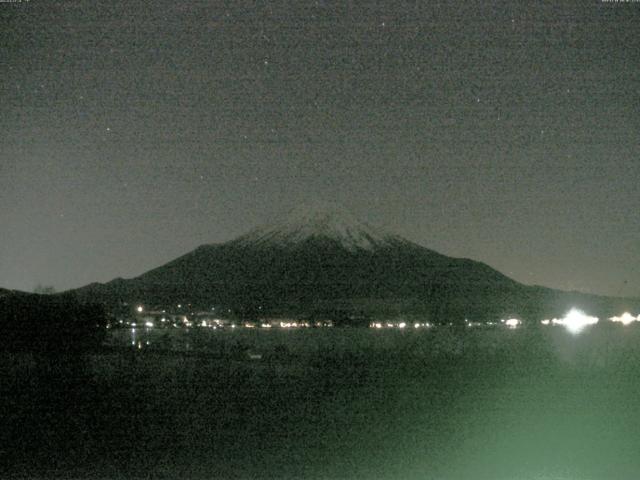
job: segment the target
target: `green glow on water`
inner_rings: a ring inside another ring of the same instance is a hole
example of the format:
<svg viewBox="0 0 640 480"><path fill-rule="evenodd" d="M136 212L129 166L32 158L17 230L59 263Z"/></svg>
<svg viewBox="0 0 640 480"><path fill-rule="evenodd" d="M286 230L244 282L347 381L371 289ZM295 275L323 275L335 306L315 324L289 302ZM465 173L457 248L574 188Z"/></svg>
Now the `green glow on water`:
<svg viewBox="0 0 640 480"><path fill-rule="evenodd" d="M631 325L596 326L576 336L561 328L484 330L480 329L425 329L421 331L327 330L216 333L177 335L172 340L188 339L191 351L207 351L216 355L206 356L153 352L159 336L137 328L135 348L86 357L82 382L65 391L65 372L56 375L47 359L5 358L0 364L2 378L10 380L1 400L15 408L15 416L5 418L5 432L19 431L40 456L38 461L24 457L22 467L35 476L49 470L28 470L55 460L59 473L80 478L107 477L117 470L124 479L138 475L198 478L501 479L635 479L640 469L640 408L639 353L640 330ZM259 361L235 355L239 346L260 355ZM11 458L20 458L23 446L18 435Z"/></svg>

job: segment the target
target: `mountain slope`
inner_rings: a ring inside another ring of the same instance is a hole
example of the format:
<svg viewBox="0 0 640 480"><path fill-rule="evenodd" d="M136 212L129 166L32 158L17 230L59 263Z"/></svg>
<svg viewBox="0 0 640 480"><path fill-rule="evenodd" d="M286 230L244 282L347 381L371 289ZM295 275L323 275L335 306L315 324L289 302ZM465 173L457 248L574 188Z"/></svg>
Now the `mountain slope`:
<svg viewBox="0 0 640 480"><path fill-rule="evenodd" d="M297 209L282 221L255 229L245 235L224 244L205 245L179 258L130 280L117 279L106 284L93 284L78 290L79 296L112 305L122 302L140 302L150 305L170 305L189 303L201 308L219 306L249 315L264 314L321 314L337 310L365 313L371 315L419 314L435 321L493 320L512 315L533 319L560 314L577 302L593 311L603 312L612 308L610 300L600 297L567 293L519 284L483 263L445 256L360 221L333 206L316 209Z"/></svg>

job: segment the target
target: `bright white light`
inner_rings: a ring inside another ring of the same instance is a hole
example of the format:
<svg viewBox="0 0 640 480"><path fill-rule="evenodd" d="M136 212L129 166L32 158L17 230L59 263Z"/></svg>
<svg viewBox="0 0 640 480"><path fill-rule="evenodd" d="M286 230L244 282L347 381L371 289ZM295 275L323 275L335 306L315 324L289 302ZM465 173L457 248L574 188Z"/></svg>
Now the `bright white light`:
<svg viewBox="0 0 640 480"><path fill-rule="evenodd" d="M146 321L148 322L145 322L145 326L149 328L150 328L154 327L154 323L150 321Z"/></svg>
<svg viewBox="0 0 640 480"><path fill-rule="evenodd" d="M610 318L611 321L614 322L622 323L624 325L628 325L634 322L635 321L640 321L640 316L639 314L637 318L627 312L626 312L619 316L615 316Z"/></svg>
<svg viewBox="0 0 640 480"><path fill-rule="evenodd" d="M138 313L142 313L144 309L143 306L137 306L137 308L136 309Z"/></svg>
<svg viewBox="0 0 640 480"><path fill-rule="evenodd" d="M405 328L406 327L406 323L404 322L400 322L402 323L399 323L398 327L401 329Z"/></svg>
<svg viewBox="0 0 640 480"><path fill-rule="evenodd" d="M521 325L522 322L519 319L513 318L510 319L502 320L502 324L503 322L507 327L511 328L515 328Z"/></svg>
<svg viewBox="0 0 640 480"><path fill-rule="evenodd" d="M548 325L552 322L548 319L544 319L546 320L542 320L541 323L543 325Z"/></svg>
<svg viewBox="0 0 640 480"><path fill-rule="evenodd" d="M587 326L596 324L599 320L598 318L589 316L578 310L572 309L565 317L565 326L569 331L577 333Z"/></svg>
<svg viewBox="0 0 640 480"><path fill-rule="evenodd" d="M597 324L599 320L597 317L588 316L583 312L577 309L572 309L566 314L564 318L559 319L555 318L549 321L554 325L562 325L570 332L576 334L581 332L585 327Z"/></svg>

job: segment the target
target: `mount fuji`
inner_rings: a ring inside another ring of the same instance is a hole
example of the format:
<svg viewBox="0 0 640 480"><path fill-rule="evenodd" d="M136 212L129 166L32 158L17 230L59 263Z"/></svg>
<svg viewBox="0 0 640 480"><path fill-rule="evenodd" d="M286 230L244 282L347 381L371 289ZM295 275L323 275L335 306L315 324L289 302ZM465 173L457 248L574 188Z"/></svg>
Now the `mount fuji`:
<svg viewBox="0 0 640 480"><path fill-rule="evenodd" d="M577 305L597 315L616 314L626 300L560 291L518 283L483 263L467 259L448 257L360 220L335 204L324 204L319 207L298 207L282 220L256 228L233 240L224 243L204 245L164 265L131 279L117 279L104 284L94 283L74 291L82 300L103 302L110 309L119 305L140 303L170 308L178 304L191 304L193 308L208 309L213 306L248 317L264 315L341 316L379 317L415 315L434 322L462 322L466 319L484 321L517 316L527 321L561 315L569 308Z"/></svg>

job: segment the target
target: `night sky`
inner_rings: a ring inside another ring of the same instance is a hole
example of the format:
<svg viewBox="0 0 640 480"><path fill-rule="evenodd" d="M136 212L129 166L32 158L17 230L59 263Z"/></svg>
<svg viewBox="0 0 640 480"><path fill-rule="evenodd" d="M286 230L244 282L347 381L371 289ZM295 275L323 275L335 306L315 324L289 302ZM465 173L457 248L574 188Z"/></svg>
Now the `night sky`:
<svg viewBox="0 0 640 480"><path fill-rule="evenodd" d="M591 1L513 2L365 1L361 2L78 1L26 0L0 4L0 287L32 291L37 284L52 285L59 290L143 273L203 244L229 240L261 223L272 221L302 201L333 200L363 219L444 254L477 259L524 283L605 294L640 296L640 4Z"/></svg>

